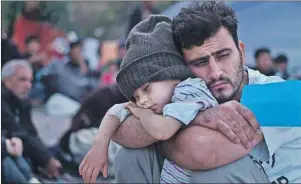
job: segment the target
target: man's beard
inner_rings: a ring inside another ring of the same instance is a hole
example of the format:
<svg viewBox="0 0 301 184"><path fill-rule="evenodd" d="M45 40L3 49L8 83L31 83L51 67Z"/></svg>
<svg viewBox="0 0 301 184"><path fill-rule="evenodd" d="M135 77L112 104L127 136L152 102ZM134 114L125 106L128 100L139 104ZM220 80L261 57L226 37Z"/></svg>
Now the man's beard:
<svg viewBox="0 0 301 184"><path fill-rule="evenodd" d="M215 79L209 82L207 85L209 89L220 105L221 104L235 99L233 98L236 96L240 89L240 87L243 81L243 72L244 74L243 65L240 59L238 66L236 67L235 68L235 73L236 75L232 82L229 77L225 76L221 76L217 79ZM218 89L216 93L217 93L220 95L215 97L213 91L211 91L210 86L212 86L217 83L221 83L219 82L223 82L227 84L231 85L233 90L231 94L227 96L225 95L223 95L223 89Z"/></svg>

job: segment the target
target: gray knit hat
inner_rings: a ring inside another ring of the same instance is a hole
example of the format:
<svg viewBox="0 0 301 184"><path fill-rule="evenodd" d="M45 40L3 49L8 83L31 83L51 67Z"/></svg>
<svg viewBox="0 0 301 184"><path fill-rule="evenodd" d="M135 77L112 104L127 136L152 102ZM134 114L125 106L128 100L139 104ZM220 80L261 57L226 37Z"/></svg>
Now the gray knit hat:
<svg viewBox="0 0 301 184"><path fill-rule="evenodd" d="M119 86L122 92L129 100L133 100L133 92L145 83L166 80L183 80L193 76L190 70L184 63L184 59L180 54L175 45L173 38L171 26L171 21L168 17L160 15L152 15L146 20L142 21L133 28L130 33L126 42L126 46L127 52L122 61L119 72L116 79Z"/></svg>

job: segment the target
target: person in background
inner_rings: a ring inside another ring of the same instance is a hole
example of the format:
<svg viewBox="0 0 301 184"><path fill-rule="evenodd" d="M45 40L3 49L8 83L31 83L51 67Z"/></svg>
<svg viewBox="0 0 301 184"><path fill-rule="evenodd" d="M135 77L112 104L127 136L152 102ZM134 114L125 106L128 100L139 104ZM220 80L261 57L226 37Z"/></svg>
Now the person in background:
<svg viewBox="0 0 301 184"><path fill-rule="evenodd" d="M97 130L102 120L106 113L109 108L116 104L123 103L127 101L126 97L122 94L117 84L110 85L101 87L88 96L83 102L80 107L80 108L72 118L71 123L70 129L64 134L60 140L60 148L67 154L71 155L73 160L67 164L65 164L67 169L70 168L71 172L76 172L78 175L78 167L80 162L76 162L76 157L70 146L71 137L76 137L82 130L86 130L93 129ZM92 145L92 142L87 142L87 139L83 144L88 144ZM83 156L85 156L87 152L83 151ZM78 144L82 143L78 139Z"/></svg>
<svg viewBox="0 0 301 184"><path fill-rule="evenodd" d="M125 40L123 39L122 38L119 42L118 55L117 62L116 62L118 66L118 69L120 65L122 61L122 60L125 55L127 51L125 45Z"/></svg>
<svg viewBox="0 0 301 184"><path fill-rule="evenodd" d="M27 100L30 91L32 86L32 69L28 61L24 60L11 60L4 65L2 69L2 81L1 86L2 90L1 97L1 106L2 104L1 113L1 119L2 133L9 139L13 137L17 137L21 139L23 143L24 153L24 157L29 158L33 164L33 168L40 168L46 172L50 178L57 178L60 174L61 164L50 152L47 147L43 144L41 140L38 136L36 129L32 121L31 114L31 109L30 105Z"/></svg>
<svg viewBox="0 0 301 184"><path fill-rule="evenodd" d="M270 50L267 48L258 48L255 52L254 56L256 61L256 67L253 69L257 70L263 74L267 76L274 76L276 73L276 71L274 67L274 63L273 63Z"/></svg>
<svg viewBox="0 0 301 184"><path fill-rule="evenodd" d="M81 102L92 92L98 87L99 81L99 76L93 72L95 71L90 70L89 63L83 56L81 51L82 49L82 42L79 40L70 43L70 48L69 57L66 62L58 62L60 61L53 62L42 71L44 79L45 77L52 78L47 82L47 86L51 86L53 93L59 93L79 102Z"/></svg>
<svg viewBox="0 0 301 184"><path fill-rule="evenodd" d="M1 57L1 69L5 63L13 59L20 59L21 57L21 55L17 47L12 40L8 38L7 34L3 31L2 30L1 41L1 52L2 56Z"/></svg>
<svg viewBox="0 0 301 184"><path fill-rule="evenodd" d="M101 85L108 85L115 84L116 82L116 76L119 69L119 67L126 52L125 43L125 42L123 39L119 41L118 54L118 58L110 62L104 67L105 71L103 73L102 71L101 81Z"/></svg>
<svg viewBox="0 0 301 184"><path fill-rule="evenodd" d="M26 60L31 64L33 71L33 85L29 95L30 101L32 105L37 106L43 103L45 96L44 90L45 90L44 84L39 80L38 73L44 66L44 62L46 61L47 57L46 53L42 52L41 51L41 45L39 37L36 35L30 35L26 37L25 42L25 52L22 56L22 58Z"/></svg>
<svg viewBox="0 0 301 184"><path fill-rule="evenodd" d="M40 7L40 2L38 1L24 1L21 12L16 18L16 19L10 26L10 30L7 32L11 34L11 36L13 41L16 45L21 53L25 53L26 51L26 46L25 41L28 36L34 34L38 34L42 28L42 24L40 24L40 21L42 17L42 13Z"/></svg>
<svg viewBox="0 0 301 184"><path fill-rule="evenodd" d="M154 7L155 1L151 0L152 1L144 1L140 4L135 7L130 15L128 27L126 36L127 35L128 35L132 28L141 21L147 19L149 15L153 14L157 14L161 13Z"/></svg>
<svg viewBox="0 0 301 184"><path fill-rule="evenodd" d="M275 67L276 65L277 71L276 76L278 76L286 80L290 78L290 75L287 70L288 62L288 57L283 54L279 54L279 55L275 57L274 61Z"/></svg>
<svg viewBox="0 0 301 184"><path fill-rule="evenodd" d="M118 67L118 63L114 62L117 60L113 61L112 61L108 63L105 67L107 68L107 71L103 72L102 76L101 77L101 85L108 85L115 84L116 82L116 76L118 71L119 65Z"/></svg>
<svg viewBox="0 0 301 184"><path fill-rule="evenodd" d="M25 48L26 50L22 57L28 61L31 65L33 69L34 75L35 76L38 71L43 67L43 63L47 56L44 52L40 52L41 50L41 44L38 36L34 35L29 35L31 36L26 37L25 42Z"/></svg>
<svg viewBox="0 0 301 184"><path fill-rule="evenodd" d="M82 42L79 40L76 41L70 43L70 45L69 61L70 62L66 63L72 67L77 68L79 69L81 74L88 74L89 70L89 63L87 59L86 60L82 54Z"/></svg>
<svg viewBox="0 0 301 184"><path fill-rule="evenodd" d="M17 137L12 137L11 139L7 139L2 133L1 141L2 145L1 155L2 167L2 182L5 183L41 183L38 179L34 177L34 175L30 166L23 156L22 157L23 151L23 144L21 139Z"/></svg>

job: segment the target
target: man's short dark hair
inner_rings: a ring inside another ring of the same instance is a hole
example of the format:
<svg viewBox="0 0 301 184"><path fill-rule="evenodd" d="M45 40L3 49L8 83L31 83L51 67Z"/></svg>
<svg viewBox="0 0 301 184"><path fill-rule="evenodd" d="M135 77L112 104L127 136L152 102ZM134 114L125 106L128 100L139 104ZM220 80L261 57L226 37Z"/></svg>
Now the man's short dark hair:
<svg viewBox="0 0 301 184"><path fill-rule="evenodd" d="M182 8L180 12L173 20L172 29L173 27L174 38L177 45L188 50L194 46L201 46L204 42L204 41L213 36L223 27L227 29L233 38L233 39L238 49L238 44L237 25L238 21L235 14L234 10L223 2L209 1L205 1L201 2L194 2L187 8Z"/></svg>
<svg viewBox="0 0 301 184"><path fill-rule="evenodd" d="M31 35L27 36L25 40L25 44L27 45L32 42L34 41L39 42L40 42L40 40L38 36L36 35Z"/></svg>
<svg viewBox="0 0 301 184"><path fill-rule="evenodd" d="M270 54L270 50L267 48L258 48L257 50L256 48L254 55L255 59L259 59L258 58L261 54L266 53Z"/></svg>
<svg viewBox="0 0 301 184"><path fill-rule="evenodd" d="M274 60L274 62L275 64L288 63L288 59L286 55L282 54L281 54L277 56L276 56Z"/></svg>
<svg viewBox="0 0 301 184"><path fill-rule="evenodd" d="M69 43L71 44L69 45L70 47L70 49L72 49L79 46L82 46L82 40L77 40Z"/></svg>

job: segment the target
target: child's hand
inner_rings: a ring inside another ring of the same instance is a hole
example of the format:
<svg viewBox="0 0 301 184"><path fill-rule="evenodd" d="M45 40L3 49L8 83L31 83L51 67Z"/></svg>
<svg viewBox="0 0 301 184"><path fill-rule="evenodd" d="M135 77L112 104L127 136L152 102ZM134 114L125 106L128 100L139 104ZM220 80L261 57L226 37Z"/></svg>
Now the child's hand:
<svg viewBox="0 0 301 184"><path fill-rule="evenodd" d="M91 149L87 154L81 163L79 167L79 172L80 174L83 178L85 183L95 183L96 179L99 174L100 170L101 171L104 177L107 178L108 168L108 147L106 148L103 146L93 145Z"/></svg>
<svg viewBox="0 0 301 184"><path fill-rule="evenodd" d="M124 106L129 109L133 115L140 119L141 117L145 116L150 113L155 113L150 109L143 108L136 106L137 105L133 103L133 102L130 102Z"/></svg>

